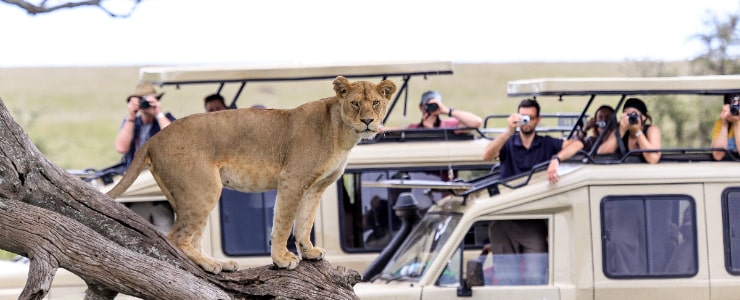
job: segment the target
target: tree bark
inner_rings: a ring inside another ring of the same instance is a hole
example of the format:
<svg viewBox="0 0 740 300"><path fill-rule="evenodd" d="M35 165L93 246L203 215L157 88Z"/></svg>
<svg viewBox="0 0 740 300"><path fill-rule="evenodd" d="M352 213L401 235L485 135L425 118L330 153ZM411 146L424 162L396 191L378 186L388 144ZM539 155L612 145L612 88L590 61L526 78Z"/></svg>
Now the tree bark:
<svg viewBox="0 0 740 300"><path fill-rule="evenodd" d="M146 299L358 299L351 288L361 279L358 272L340 267L333 268L327 261L312 262L302 261L296 270L280 270L267 266L216 275L207 273L188 259L153 226L136 214L86 183L53 164L34 146L20 126L14 121L0 98L0 248L28 257L30 261L29 277L20 299L42 299L48 292L57 269L64 268L82 278L88 285L86 299L113 299L119 292Z"/></svg>

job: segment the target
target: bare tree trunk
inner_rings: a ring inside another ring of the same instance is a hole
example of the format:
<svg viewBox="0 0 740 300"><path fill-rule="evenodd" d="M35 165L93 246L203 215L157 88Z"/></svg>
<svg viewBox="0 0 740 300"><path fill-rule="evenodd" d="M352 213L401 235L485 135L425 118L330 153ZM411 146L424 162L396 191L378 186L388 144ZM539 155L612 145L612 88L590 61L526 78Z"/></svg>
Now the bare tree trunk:
<svg viewBox="0 0 740 300"><path fill-rule="evenodd" d="M82 278L88 285L86 299L111 299L119 293L150 299L357 299L352 288L360 279L359 273L339 267L334 268L327 261L313 262L302 261L296 270L274 270L269 266L216 275L206 273L170 244L162 234L145 220L97 190L48 161L30 141L20 126L13 121L4 103L0 99L0 248L26 256L30 259L29 277L20 299L41 299L47 294L57 269L64 268Z"/></svg>

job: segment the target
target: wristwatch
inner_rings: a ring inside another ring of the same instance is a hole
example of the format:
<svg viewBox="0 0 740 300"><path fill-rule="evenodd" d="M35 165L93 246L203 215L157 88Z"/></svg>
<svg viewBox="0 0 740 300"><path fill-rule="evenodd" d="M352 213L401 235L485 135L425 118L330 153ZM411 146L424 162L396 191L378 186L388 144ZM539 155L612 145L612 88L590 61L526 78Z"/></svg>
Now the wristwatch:
<svg viewBox="0 0 740 300"><path fill-rule="evenodd" d="M641 131L639 131L635 133L634 136L635 138L639 138L642 134L643 136L643 132Z"/></svg>

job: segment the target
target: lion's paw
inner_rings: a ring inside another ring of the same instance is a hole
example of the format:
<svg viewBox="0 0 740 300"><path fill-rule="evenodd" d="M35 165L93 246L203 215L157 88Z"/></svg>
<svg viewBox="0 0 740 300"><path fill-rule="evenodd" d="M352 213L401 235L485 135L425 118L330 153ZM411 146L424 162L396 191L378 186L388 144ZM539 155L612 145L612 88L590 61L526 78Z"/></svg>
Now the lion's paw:
<svg viewBox="0 0 740 300"><path fill-rule="evenodd" d="M222 271L222 267L221 263L213 261L204 261L202 262L198 262L198 265L202 267L206 272L214 274L218 274Z"/></svg>
<svg viewBox="0 0 740 300"><path fill-rule="evenodd" d="M322 260L326 254L326 250L322 248L318 247L312 247L314 248L304 250L302 251L302 255L305 260L314 261Z"/></svg>
<svg viewBox="0 0 740 300"><path fill-rule="evenodd" d="M286 269L295 269L299 262L299 258L293 253L286 250L281 253L273 253L272 256L273 262L276 267Z"/></svg>
<svg viewBox="0 0 740 300"><path fill-rule="evenodd" d="M227 272L232 272L237 271L239 266L237 262L229 260L230 261L226 261L222 262L221 261L222 271Z"/></svg>

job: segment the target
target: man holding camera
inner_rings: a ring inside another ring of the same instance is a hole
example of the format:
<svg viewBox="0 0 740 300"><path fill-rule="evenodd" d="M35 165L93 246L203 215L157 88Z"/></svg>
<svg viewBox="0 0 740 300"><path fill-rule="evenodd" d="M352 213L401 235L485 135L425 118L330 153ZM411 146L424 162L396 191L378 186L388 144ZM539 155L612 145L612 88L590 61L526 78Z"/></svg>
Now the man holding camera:
<svg viewBox="0 0 740 300"><path fill-rule="evenodd" d="M731 152L738 152L740 140L740 110L740 94L726 94L724 98L722 109L720 113L720 117L715 122L713 131L711 147L714 148L721 148L729 150ZM722 160L727 152L723 151L713 151L713 158L716 160Z"/></svg>
<svg viewBox="0 0 740 300"><path fill-rule="evenodd" d="M569 140L565 141L549 136L541 136L536 134L536 127L540 121L540 107L536 100L530 99L523 99L518 106L518 113L511 114L507 120L507 130L486 145L483 155L483 160L492 160L498 157L500 161L501 178L504 179L530 170L536 165L543 162L549 161L547 172L549 181L554 184L560 179L557 170L561 161L571 158L583 148L583 143L579 140Z"/></svg>
<svg viewBox="0 0 740 300"><path fill-rule="evenodd" d="M482 119L473 113L448 107L443 104L441 95L435 91L427 91L422 95L419 107L422 113L422 119L419 123L409 124L408 129L421 128L479 128L482 124ZM443 119L439 117L443 114L450 118Z"/></svg>
<svg viewBox="0 0 740 300"><path fill-rule="evenodd" d="M124 155L122 162L127 169L137 150L152 136L176 119L169 113L163 113L159 102L164 93L158 93L152 85L148 83L139 83L135 88L134 93L127 98L127 104L128 112L122 123L115 141L115 147L116 151Z"/></svg>

